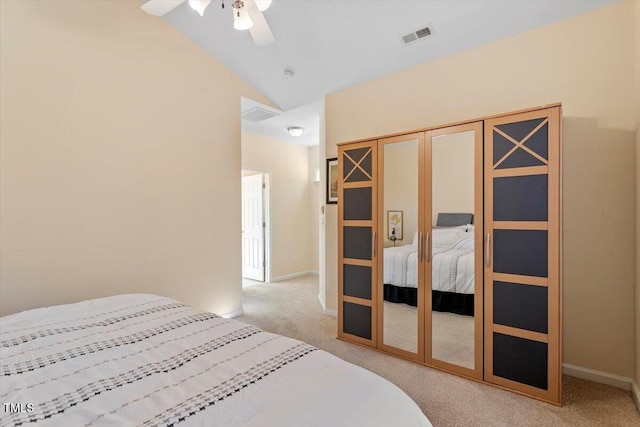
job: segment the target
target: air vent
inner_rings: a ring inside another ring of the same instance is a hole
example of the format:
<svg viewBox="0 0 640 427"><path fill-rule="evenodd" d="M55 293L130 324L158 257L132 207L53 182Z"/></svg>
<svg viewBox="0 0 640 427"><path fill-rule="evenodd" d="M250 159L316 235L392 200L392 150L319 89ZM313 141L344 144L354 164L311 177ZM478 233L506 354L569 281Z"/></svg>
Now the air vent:
<svg viewBox="0 0 640 427"><path fill-rule="evenodd" d="M241 114L241 118L252 122L258 122L280 115L277 113L260 107L256 107L246 111Z"/></svg>
<svg viewBox="0 0 640 427"><path fill-rule="evenodd" d="M415 32L413 32L406 35L402 36L402 39L405 44L406 44L417 41L418 39L417 34L416 36Z"/></svg>
<svg viewBox="0 0 640 427"><path fill-rule="evenodd" d="M425 27L401 36L402 42L404 45L408 45L433 35L434 34L433 30L433 26L430 24Z"/></svg>

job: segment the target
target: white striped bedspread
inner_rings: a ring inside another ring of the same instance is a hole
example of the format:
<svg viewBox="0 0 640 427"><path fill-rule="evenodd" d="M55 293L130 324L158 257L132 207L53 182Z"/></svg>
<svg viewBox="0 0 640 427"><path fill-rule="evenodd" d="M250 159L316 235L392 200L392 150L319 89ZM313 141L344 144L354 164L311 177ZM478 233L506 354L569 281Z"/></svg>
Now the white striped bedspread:
<svg viewBox="0 0 640 427"><path fill-rule="evenodd" d="M87 426L92 425L129 426L183 425L188 426L430 426L428 420L413 401L400 389L383 378L300 341L265 332L253 326L196 310L171 299L145 294L130 294L28 311L0 318L0 391L3 408L0 412L0 425L17 426L31 424L50 426Z"/></svg>
<svg viewBox="0 0 640 427"><path fill-rule="evenodd" d="M459 240L451 246L433 246L432 251L432 290L465 294L474 294L474 270L475 260L472 236ZM383 256L383 283L396 286L416 288L418 280L417 259L417 247L412 245L385 248Z"/></svg>

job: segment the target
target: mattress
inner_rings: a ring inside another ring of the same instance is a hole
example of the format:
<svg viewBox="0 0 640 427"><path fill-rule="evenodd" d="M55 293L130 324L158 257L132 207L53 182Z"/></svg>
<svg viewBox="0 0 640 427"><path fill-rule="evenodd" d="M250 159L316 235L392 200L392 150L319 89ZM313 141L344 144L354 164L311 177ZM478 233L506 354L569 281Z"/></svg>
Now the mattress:
<svg viewBox="0 0 640 427"><path fill-rule="evenodd" d="M454 242L441 245L433 244L432 265L432 290L436 291L467 294L474 294L474 275L475 261L473 236L467 234L466 237L460 238ZM383 256L383 284L399 287L417 288L418 276L417 253L417 247L413 245L385 248ZM434 236L438 230L434 230Z"/></svg>
<svg viewBox="0 0 640 427"><path fill-rule="evenodd" d="M0 425L16 426L34 423L45 426L132 425L271 426L430 426L429 421L414 402L400 389L383 378L300 341L266 332L248 324L199 311L171 299L145 294L129 294L28 311L0 318L0 393L4 407L0 414Z"/></svg>

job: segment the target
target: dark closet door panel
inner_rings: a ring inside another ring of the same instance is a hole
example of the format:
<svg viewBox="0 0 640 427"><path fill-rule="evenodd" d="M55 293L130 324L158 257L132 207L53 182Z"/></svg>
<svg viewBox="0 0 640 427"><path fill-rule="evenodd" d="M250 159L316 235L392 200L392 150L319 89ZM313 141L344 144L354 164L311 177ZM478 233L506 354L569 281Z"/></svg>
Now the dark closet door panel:
<svg viewBox="0 0 640 427"><path fill-rule="evenodd" d="M493 286L493 323L542 333L548 333L548 291L546 287L510 283L494 281Z"/></svg>
<svg viewBox="0 0 640 427"><path fill-rule="evenodd" d="M541 128L526 141L523 145L530 149L537 154L546 160L549 158L548 153L548 139L549 141L548 132L548 123L545 123Z"/></svg>
<svg viewBox="0 0 640 427"><path fill-rule="evenodd" d="M371 300L372 296L372 288L371 284L372 280L372 271L371 267L345 264L343 266L343 291L344 295L356 297Z"/></svg>
<svg viewBox="0 0 640 427"><path fill-rule="evenodd" d="M372 220L372 187L364 187L362 188L350 188L344 189L343 197L344 203L344 220Z"/></svg>
<svg viewBox="0 0 640 427"><path fill-rule="evenodd" d="M350 258L368 260L372 260L372 231L370 227L343 227L343 254L345 258Z"/></svg>
<svg viewBox="0 0 640 427"><path fill-rule="evenodd" d="M548 390L548 349L546 343L539 342L493 332L493 375L532 386L544 390Z"/></svg>
<svg viewBox="0 0 640 427"><path fill-rule="evenodd" d="M365 155L368 154L371 149L370 147L359 148L355 149L345 150L346 155L352 159L356 162L360 162ZM343 178L346 177L351 170L351 168L344 167ZM353 163L350 165L353 167Z"/></svg>
<svg viewBox="0 0 640 427"><path fill-rule="evenodd" d="M371 339L372 335L372 318L371 307L347 302L343 302L343 331L346 333L361 337L367 339Z"/></svg>
<svg viewBox="0 0 640 427"><path fill-rule="evenodd" d="M343 156L343 178L344 182L357 182L370 181L373 173L372 150L370 147L356 149L345 151L346 156Z"/></svg>
<svg viewBox="0 0 640 427"><path fill-rule="evenodd" d="M557 404L561 403L562 378L560 297L561 293L560 273L561 199L561 106L555 105L487 119L484 123L484 138L485 232L486 239L484 303L485 312L484 351L485 380L539 399Z"/></svg>
<svg viewBox="0 0 640 427"><path fill-rule="evenodd" d="M540 166L544 166L546 164L540 160L521 148L518 148L503 161L496 169L506 169L526 167Z"/></svg>
<svg viewBox="0 0 640 427"><path fill-rule="evenodd" d="M543 166L548 159L548 134L549 132L548 123L543 123L545 118L535 119L516 122L496 126L496 130L492 132L493 140L493 162L496 169L505 169L538 166ZM514 150L513 150L516 145L514 141L523 144ZM507 139L503 134L511 138ZM508 154L506 158L503 157Z"/></svg>
<svg viewBox="0 0 640 427"><path fill-rule="evenodd" d="M518 176L494 178L493 183L493 216L494 221L547 221L548 217L548 175L540 175Z"/></svg>
<svg viewBox="0 0 640 427"><path fill-rule="evenodd" d="M538 126L546 119L544 118L537 118L535 119L527 120L504 124L498 125L497 124L496 128L518 141L522 140L534 130Z"/></svg>
<svg viewBox="0 0 640 427"><path fill-rule="evenodd" d="M372 152L366 154L360 165L367 174L372 175Z"/></svg>
<svg viewBox="0 0 640 427"><path fill-rule="evenodd" d="M364 172L359 168L355 168L355 169L351 175L344 181L349 183L354 182L363 182L370 181L370 178L366 176Z"/></svg>
<svg viewBox="0 0 640 427"><path fill-rule="evenodd" d="M347 156L343 156L343 179L344 179L350 174L351 174L356 167L356 164L348 157Z"/></svg>
<svg viewBox="0 0 640 427"><path fill-rule="evenodd" d="M547 277L548 273L548 234L546 230L512 230L496 229L494 232L494 272L521 275L541 277Z"/></svg>

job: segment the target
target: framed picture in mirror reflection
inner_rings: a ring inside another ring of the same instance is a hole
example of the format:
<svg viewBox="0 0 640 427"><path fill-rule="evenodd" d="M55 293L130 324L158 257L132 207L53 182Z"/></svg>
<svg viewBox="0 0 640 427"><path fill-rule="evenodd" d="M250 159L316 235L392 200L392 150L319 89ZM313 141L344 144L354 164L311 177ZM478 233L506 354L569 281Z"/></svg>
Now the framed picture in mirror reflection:
<svg viewBox="0 0 640 427"><path fill-rule="evenodd" d="M387 226L388 240L393 242L395 246L396 240L403 240L403 210L388 210L387 213Z"/></svg>

